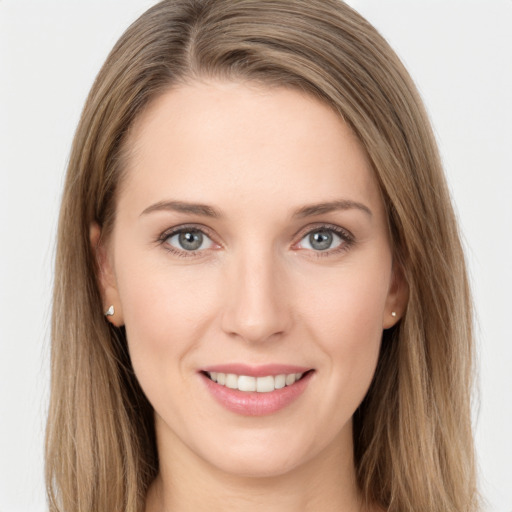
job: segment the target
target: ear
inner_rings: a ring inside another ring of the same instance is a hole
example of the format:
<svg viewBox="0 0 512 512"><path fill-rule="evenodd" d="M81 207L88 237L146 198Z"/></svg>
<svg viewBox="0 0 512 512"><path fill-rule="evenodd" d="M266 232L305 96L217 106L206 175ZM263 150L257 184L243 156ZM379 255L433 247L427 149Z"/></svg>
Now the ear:
<svg viewBox="0 0 512 512"><path fill-rule="evenodd" d="M409 289L402 266L394 261L393 265L391 282L386 302L383 320L383 329L387 329L394 326L402 317L406 309L409 295Z"/></svg>
<svg viewBox="0 0 512 512"><path fill-rule="evenodd" d="M92 250L96 260L98 274L97 279L98 284L102 298L102 306L105 313L113 306L113 314L105 315L108 321L117 327L121 327L124 323L122 309L116 282L112 261L104 242L101 237L101 227L96 223L92 223L90 227L89 237Z"/></svg>

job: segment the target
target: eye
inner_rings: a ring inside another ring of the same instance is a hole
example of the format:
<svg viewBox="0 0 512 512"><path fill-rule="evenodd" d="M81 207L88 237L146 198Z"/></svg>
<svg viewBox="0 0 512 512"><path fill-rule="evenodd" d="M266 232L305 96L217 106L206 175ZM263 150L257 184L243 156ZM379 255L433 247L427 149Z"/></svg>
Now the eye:
<svg viewBox="0 0 512 512"><path fill-rule="evenodd" d="M214 246L213 241L204 233L200 229L185 228L170 234L165 237L164 242L176 250L190 252L199 251L211 248Z"/></svg>
<svg viewBox="0 0 512 512"><path fill-rule="evenodd" d="M305 249L311 249L317 251L325 251L339 246L342 242L341 238L331 230L325 229L319 229L309 233L301 240L300 245Z"/></svg>
<svg viewBox="0 0 512 512"><path fill-rule="evenodd" d="M329 227L319 227L319 228L309 231L299 242L296 247L300 249L306 249L318 252L324 252L335 251L349 245L352 241L352 237L347 233L341 230L341 228L336 229Z"/></svg>

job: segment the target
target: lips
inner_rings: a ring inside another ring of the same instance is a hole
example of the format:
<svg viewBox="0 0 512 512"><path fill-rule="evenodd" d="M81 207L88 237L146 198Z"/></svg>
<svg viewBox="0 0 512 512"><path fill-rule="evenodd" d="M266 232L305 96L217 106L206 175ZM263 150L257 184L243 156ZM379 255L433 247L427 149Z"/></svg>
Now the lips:
<svg viewBox="0 0 512 512"><path fill-rule="evenodd" d="M268 365L256 367L252 367L245 365L222 365L204 369L200 373L208 390L215 400L228 410L235 413L250 416L257 416L275 413L285 408L300 397L307 387L314 372L311 368L286 365Z"/></svg>

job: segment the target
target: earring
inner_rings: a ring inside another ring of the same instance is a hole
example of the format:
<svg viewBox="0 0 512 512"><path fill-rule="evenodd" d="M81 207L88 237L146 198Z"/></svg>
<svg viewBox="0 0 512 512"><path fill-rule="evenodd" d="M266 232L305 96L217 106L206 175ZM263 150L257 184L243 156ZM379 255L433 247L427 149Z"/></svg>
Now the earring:
<svg viewBox="0 0 512 512"><path fill-rule="evenodd" d="M113 305L110 305L110 306L107 311L106 310L104 314L107 318L109 316L113 316L115 311Z"/></svg>
<svg viewBox="0 0 512 512"><path fill-rule="evenodd" d="M393 318L396 318L397 314L394 310L393 312L392 310L391 315Z"/></svg>

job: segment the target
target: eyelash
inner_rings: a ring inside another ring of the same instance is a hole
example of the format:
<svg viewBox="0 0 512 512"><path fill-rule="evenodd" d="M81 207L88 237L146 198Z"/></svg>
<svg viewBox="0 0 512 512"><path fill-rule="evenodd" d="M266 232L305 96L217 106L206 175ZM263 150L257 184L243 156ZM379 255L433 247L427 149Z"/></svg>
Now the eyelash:
<svg viewBox="0 0 512 512"><path fill-rule="evenodd" d="M157 242L168 252L179 257L185 258L190 257L200 257L203 250L192 251L180 250L166 243L169 238L180 233L193 232L200 232L211 240L213 241L213 238L209 230L202 226L192 225L181 225L181 226L169 229L164 232L158 237Z"/></svg>
<svg viewBox="0 0 512 512"><path fill-rule="evenodd" d="M342 242L339 247L322 251L308 251L312 253L313 257L324 257L344 252L350 249L355 244L355 237L347 230L338 226L329 224L319 224L312 227L309 227L295 235L294 238L300 236L299 241L292 245L296 246L307 236L319 231L325 231L333 233L339 237ZM206 251L204 250L188 251L184 250L180 250L166 243L169 238L175 235L192 231L196 231L201 233L210 239L215 244L209 230L203 226L193 225L183 225L165 231L158 237L157 242L167 251L172 254L182 258L193 257L202 257L201 253ZM308 250L306 249L296 249L298 250Z"/></svg>
<svg viewBox="0 0 512 512"><path fill-rule="evenodd" d="M340 246L322 251L315 251L313 250L309 251L313 257L320 258L334 255L345 252L353 246L355 242L355 237L347 230L339 226L328 224L316 224L318 225L310 226L295 236L300 237L298 242L293 245L296 245L305 238L313 233L321 231L325 231L333 233L338 236L341 240Z"/></svg>

